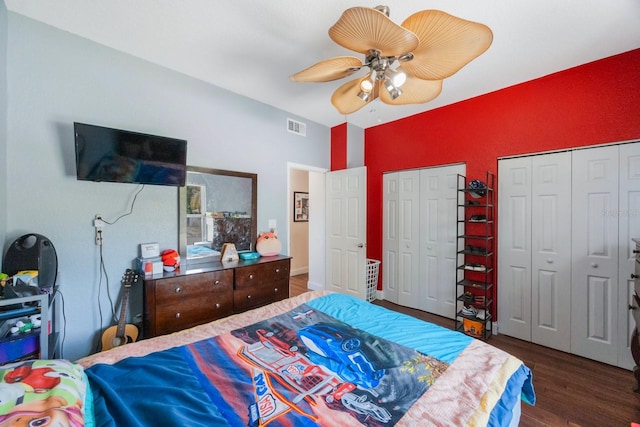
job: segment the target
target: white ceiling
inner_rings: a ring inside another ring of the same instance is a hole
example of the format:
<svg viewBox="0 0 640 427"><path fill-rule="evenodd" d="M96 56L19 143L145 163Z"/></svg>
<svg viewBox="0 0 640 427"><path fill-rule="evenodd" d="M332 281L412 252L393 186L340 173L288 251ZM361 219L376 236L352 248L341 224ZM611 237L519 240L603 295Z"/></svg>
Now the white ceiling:
<svg viewBox="0 0 640 427"><path fill-rule="evenodd" d="M398 24L418 10L438 9L459 17L488 25L493 30L494 40L489 50L444 82L442 94L431 103L405 106L388 106L378 100L348 117L339 114L330 103L331 93L346 80L323 83L294 83L289 81L290 75L326 58L344 55L359 55L337 45L328 37L328 30L347 7L386 4L381 0L117 0L4 0L8 10L34 19L270 105L307 119L329 126L348 122L366 128L493 91L585 63L640 47L640 0L446 0L387 2L391 10L390 18Z"/></svg>

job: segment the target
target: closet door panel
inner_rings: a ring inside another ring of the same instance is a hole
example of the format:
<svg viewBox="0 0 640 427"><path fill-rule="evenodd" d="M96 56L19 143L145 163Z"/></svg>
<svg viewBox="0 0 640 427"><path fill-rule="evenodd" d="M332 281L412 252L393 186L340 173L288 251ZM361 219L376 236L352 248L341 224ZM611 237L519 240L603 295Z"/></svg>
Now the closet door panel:
<svg viewBox="0 0 640 427"><path fill-rule="evenodd" d="M419 308L419 282L420 254L419 250L420 208L419 204L420 186L419 171L413 170L411 171L403 171L398 173L398 186L399 190L398 197L398 232L399 238L398 261L398 303L411 308Z"/></svg>
<svg viewBox="0 0 640 427"><path fill-rule="evenodd" d="M618 342L617 330L618 324L618 217L609 213L618 211L618 170L619 162L617 145L576 151L572 155L572 259L571 352L589 358L611 364L617 364Z"/></svg>
<svg viewBox="0 0 640 427"><path fill-rule="evenodd" d="M384 298L389 301L398 304L398 252L399 248L398 227L398 173L383 174L383 245L382 268L382 279L384 291Z"/></svg>
<svg viewBox="0 0 640 427"><path fill-rule="evenodd" d="M498 165L498 219L499 223L498 244L498 309L499 333L530 341L532 328L531 277L531 184L532 161L530 157L499 160Z"/></svg>
<svg viewBox="0 0 640 427"><path fill-rule="evenodd" d="M455 314L455 289L451 286L455 283L456 261L456 229L457 175L465 173L465 165L453 165L441 167L424 169L420 170L420 255L421 259L420 272L420 309L442 316L454 319Z"/></svg>
<svg viewBox="0 0 640 427"><path fill-rule="evenodd" d="M618 366L627 369L633 369L635 363L631 355L630 340L635 324L632 314L628 307L637 305L633 299L634 290L633 283L630 276L635 267L635 255L632 250L636 248L631 239L640 237L640 143L619 145L620 166L619 171L619 209L617 214L619 223L619 264L618 273L620 281L620 289L618 307L618 339L619 343Z"/></svg>
<svg viewBox="0 0 640 427"><path fill-rule="evenodd" d="M531 200L532 248L532 285L532 342L564 351L570 351L571 321L569 308L571 303L571 153L565 152L536 156L532 157L532 196Z"/></svg>

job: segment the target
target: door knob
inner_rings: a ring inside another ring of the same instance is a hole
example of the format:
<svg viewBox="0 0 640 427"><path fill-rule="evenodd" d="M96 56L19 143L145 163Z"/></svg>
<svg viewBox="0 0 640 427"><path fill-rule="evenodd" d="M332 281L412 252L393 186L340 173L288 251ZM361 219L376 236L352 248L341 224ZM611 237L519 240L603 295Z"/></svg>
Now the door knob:
<svg viewBox="0 0 640 427"><path fill-rule="evenodd" d="M628 305L628 309L630 310L634 310L638 308L639 307L631 306L633 305Z"/></svg>
<svg viewBox="0 0 640 427"><path fill-rule="evenodd" d="M356 246L359 248L363 248L364 246L364 244L362 243L360 243Z"/></svg>
<svg viewBox="0 0 640 427"><path fill-rule="evenodd" d="M548 262L546 263L553 264L553 259L549 258L546 260Z"/></svg>
<svg viewBox="0 0 640 427"><path fill-rule="evenodd" d="M632 279L636 279L640 278L640 275L637 275L633 273L631 273L630 278Z"/></svg>
<svg viewBox="0 0 640 427"><path fill-rule="evenodd" d="M591 265L591 267L596 268L598 267L598 264L594 262L592 262Z"/></svg>

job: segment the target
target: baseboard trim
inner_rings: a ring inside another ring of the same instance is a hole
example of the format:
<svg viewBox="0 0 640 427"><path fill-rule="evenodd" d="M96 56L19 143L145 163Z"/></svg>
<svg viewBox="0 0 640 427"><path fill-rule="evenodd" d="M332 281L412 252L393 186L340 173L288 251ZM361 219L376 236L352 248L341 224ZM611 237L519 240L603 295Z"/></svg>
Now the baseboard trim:
<svg viewBox="0 0 640 427"><path fill-rule="evenodd" d="M321 283L316 283L309 281L307 283L307 288L310 290L325 290L324 285L320 284Z"/></svg>
<svg viewBox="0 0 640 427"><path fill-rule="evenodd" d="M296 268L295 270L291 270L290 272L290 276L294 276L304 274L308 274L308 266L304 267Z"/></svg>

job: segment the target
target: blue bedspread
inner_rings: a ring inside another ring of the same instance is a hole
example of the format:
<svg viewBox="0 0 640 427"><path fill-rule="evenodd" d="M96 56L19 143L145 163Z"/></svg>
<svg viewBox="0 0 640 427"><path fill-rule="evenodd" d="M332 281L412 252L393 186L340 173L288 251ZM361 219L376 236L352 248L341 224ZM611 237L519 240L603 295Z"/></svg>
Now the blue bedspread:
<svg viewBox="0 0 640 427"><path fill-rule="evenodd" d="M142 357L130 357L112 365L96 364L86 370L94 397L96 426L145 426L168 425L192 426L279 425L326 425L328 420L348 415L355 425L392 425L403 416L403 412L437 381L440 376L474 343L474 338L340 294L331 294L310 301L305 305L269 319L256 319L257 324L202 341L161 351ZM520 397L532 405L535 401L530 370L522 365L511 371L492 403L488 417L482 418L491 426L509 425L512 407ZM315 337L321 333L345 336L338 351L352 358L352 366L347 369L337 356L327 357L325 343ZM394 401L397 391L391 397L382 393L384 382L393 379L397 374L396 383L409 384L404 401ZM315 366L314 375L324 378L324 386L305 391L299 372L310 369ZM429 358L425 368L410 379L406 366L413 367L414 354ZM379 350L363 362L359 350L365 341L372 341ZM283 416L261 418L259 410L267 403L271 413L280 403ZM263 399L266 389L271 393L269 400ZM288 361L288 365L279 364L282 359ZM484 400L491 402L491 392Z"/></svg>

